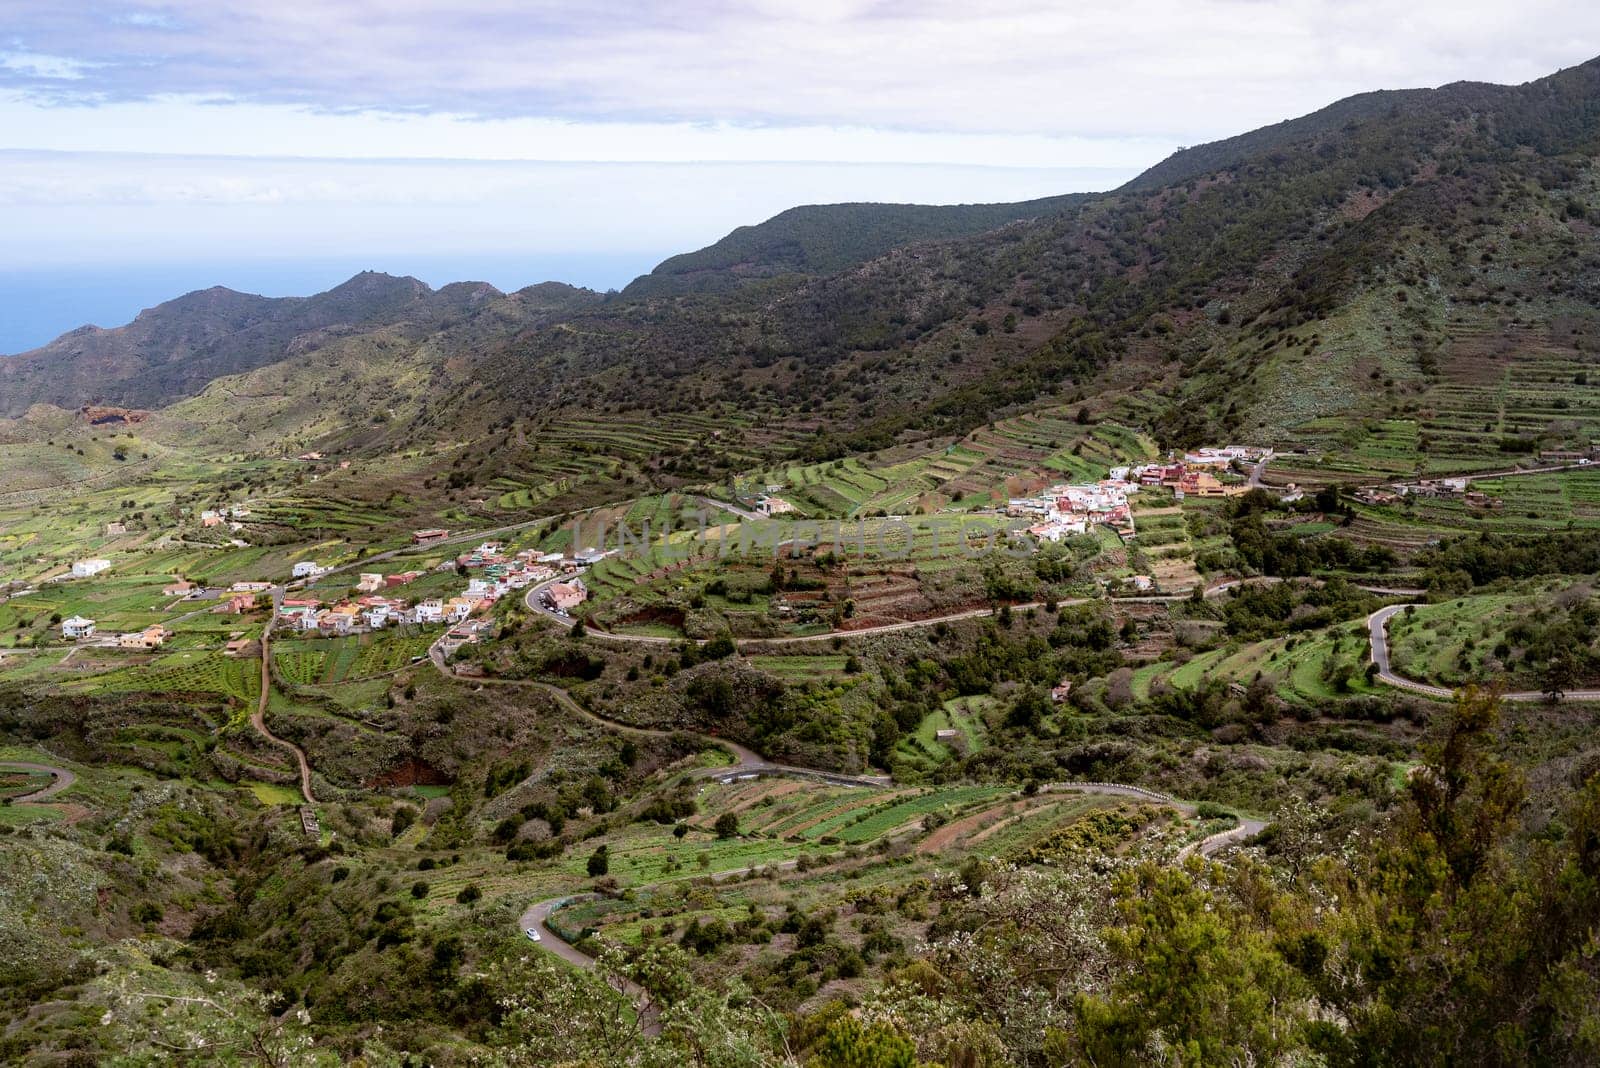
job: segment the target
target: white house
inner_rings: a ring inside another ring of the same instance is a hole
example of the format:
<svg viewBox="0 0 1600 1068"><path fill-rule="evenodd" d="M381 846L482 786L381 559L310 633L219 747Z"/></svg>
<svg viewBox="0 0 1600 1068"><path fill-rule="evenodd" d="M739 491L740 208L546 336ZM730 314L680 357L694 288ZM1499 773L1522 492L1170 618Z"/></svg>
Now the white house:
<svg viewBox="0 0 1600 1068"><path fill-rule="evenodd" d="M443 602L437 599L423 601L417 604L414 609L415 620L418 624L443 622L445 610Z"/></svg>
<svg viewBox="0 0 1600 1068"><path fill-rule="evenodd" d="M324 573L325 569L313 561L302 561L294 564L292 570L292 577L297 579L304 578L316 577Z"/></svg>
<svg viewBox="0 0 1600 1068"><path fill-rule="evenodd" d="M71 575L75 578L87 578L107 570L111 565L109 560L101 559L91 559L74 562L71 568Z"/></svg>
<svg viewBox="0 0 1600 1068"><path fill-rule="evenodd" d="M795 506L791 503L780 498L764 494L756 503L756 508L759 513L770 516L795 512Z"/></svg>
<svg viewBox="0 0 1600 1068"><path fill-rule="evenodd" d="M93 636L96 626L95 621L79 616L74 616L61 623L63 638L70 640L86 639Z"/></svg>
<svg viewBox="0 0 1600 1068"><path fill-rule="evenodd" d="M375 630L384 629L390 618L390 608L386 605L380 605L368 609L362 614L368 628Z"/></svg>
<svg viewBox="0 0 1600 1068"><path fill-rule="evenodd" d="M385 588L386 584L383 573L361 573L359 581L356 588L362 592L375 592Z"/></svg>

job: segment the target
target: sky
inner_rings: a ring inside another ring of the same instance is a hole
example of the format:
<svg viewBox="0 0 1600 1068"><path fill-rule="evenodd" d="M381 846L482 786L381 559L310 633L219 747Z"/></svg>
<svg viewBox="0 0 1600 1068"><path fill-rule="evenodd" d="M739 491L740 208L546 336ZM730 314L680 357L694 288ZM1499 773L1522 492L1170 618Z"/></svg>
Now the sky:
<svg viewBox="0 0 1600 1068"><path fill-rule="evenodd" d="M944 203L1011 200L1113 187L1178 149L1305 113L1356 92L1477 80L1517 84L1600 55L1600 6L1588 1L1358 0L803 0L580 3L510 0L4 0L0 28L0 352L22 350L83 322L116 325L150 303L213 283L279 294L316 292L365 267L414 274L436 284L467 277L511 288L550 278L603 288L622 285L657 262L796 204L862 199Z"/></svg>

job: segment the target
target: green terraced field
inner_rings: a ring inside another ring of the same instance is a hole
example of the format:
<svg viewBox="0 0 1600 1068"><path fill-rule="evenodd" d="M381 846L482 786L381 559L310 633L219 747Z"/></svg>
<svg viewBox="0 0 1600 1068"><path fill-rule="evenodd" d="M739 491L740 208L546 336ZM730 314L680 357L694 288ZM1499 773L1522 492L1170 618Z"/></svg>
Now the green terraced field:
<svg viewBox="0 0 1600 1068"><path fill-rule="evenodd" d="M66 684L67 688L103 693L215 694L235 699L244 705L253 703L259 693L259 662L255 660L238 660L215 654L192 652L177 652L160 657L148 665L123 668L104 674Z"/></svg>
<svg viewBox="0 0 1600 1068"><path fill-rule="evenodd" d="M388 674L406 666L413 657L425 655L432 642L432 635L384 632L338 638L279 641L273 647L275 670L288 682L300 685L331 685Z"/></svg>

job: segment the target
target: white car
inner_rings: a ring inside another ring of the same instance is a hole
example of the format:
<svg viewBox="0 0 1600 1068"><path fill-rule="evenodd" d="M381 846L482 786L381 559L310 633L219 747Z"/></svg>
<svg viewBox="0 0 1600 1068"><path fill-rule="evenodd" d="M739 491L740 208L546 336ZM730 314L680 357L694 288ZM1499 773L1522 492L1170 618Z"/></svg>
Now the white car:
<svg viewBox="0 0 1600 1068"><path fill-rule="evenodd" d="M537 929L530 927L525 932L529 939L535 942L541 942L541 937Z"/></svg>

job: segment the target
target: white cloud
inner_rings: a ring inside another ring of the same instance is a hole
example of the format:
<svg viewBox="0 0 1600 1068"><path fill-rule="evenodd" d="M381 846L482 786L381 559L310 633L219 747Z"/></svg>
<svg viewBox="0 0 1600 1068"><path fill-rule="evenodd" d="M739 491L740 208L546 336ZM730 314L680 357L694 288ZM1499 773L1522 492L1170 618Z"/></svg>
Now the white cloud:
<svg viewBox="0 0 1600 1068"><path fill-rule="evenodd" d="M10 0L9 31L35 51L99 64L76 84L99 99L142 99L173 94L216 93L241 101L300 104L325 109L402 110L630 123L717 122L1065 137L1200 140L1275 121L1365 89L1437 84L1456 79L1523 81L1600 53L1600 6L1584 0L1414 0L1399 8L1389 0L987 0L686 2L627 0L606 7L553 0L179 0L129 7L120 20L103 18L95 5L59 5L58 0Z"/></svg>
<svg viewBox="0 0 1600 1068"><path fill-rule="evenodd" d="M71 81L83 80L86 72L98 64L62 56L22 51L0 52L0 69L29 78Z"/></svg>
<svg viewBox="0 0 1600 1068"><path fill-rule="evenodd" d="M1172 150L1170 140L887 130L842 127L749 125L720 122L607 122L517 117L478 119L448 113L330 112L295 106L189 96L107 103L97 107L67 106L40 107L25 94L0 92L0 148L45 150L370 159L381 158L644 162L808 161L984 164L998 166L1051 167L1088 165L1121 168L1147 166Z"/></svg>

